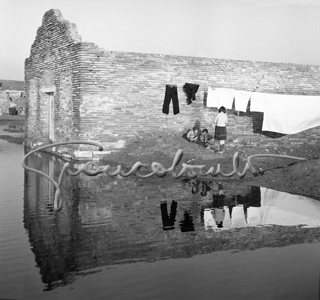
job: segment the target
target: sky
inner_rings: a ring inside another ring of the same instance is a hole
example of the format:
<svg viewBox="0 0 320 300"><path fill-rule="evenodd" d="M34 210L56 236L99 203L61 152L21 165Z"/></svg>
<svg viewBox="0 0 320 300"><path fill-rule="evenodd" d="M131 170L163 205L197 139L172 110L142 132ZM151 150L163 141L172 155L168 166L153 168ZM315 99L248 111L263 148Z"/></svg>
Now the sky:
<svg viewBox="0 0 320 300"><path fill-rule="evenodd" d="M44 13L51 9L58 9L65 20L75 24L82 41L94 43L105 50L176 55L225 59L320 65L320 0L0 0L0 79L13 80L24 80L24 60L29 57L31 46L35 39L37 30L41 26Z"/></svg>

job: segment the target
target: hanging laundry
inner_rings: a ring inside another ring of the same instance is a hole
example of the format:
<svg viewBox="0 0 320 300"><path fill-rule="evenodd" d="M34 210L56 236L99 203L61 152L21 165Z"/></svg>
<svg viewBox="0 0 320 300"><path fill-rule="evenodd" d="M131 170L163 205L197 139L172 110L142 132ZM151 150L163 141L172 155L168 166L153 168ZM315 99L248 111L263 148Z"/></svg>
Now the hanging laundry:
<svg viewBox="0 0 320 300"><path fill-rule="evenodd" d="M220 88L219 91L219 107L223 106L228 109L232 109L232 106L235 94L235 90L234 89L224 88Z"/></svg>
<svg viewBox="0 0 320 300"><path fill-rule="evenodd" d="M200 85L188 83L184 83L186 84L183 87L183 91L186 93L187 97L187 103L188 105L192 103L192 100L196 100L196 98L195 94L197 93L199 86Z"/></svg>
<svg viewBox="0 0 320 300"><path fill-rule="evenodd" d="M250 111L259 112L264 112L265 108L265 100L266 98L264 93L256 92L251 92L250 100L251 102L250 107Z"/></svg>
<svg viewBox="0 0 320 300"><path fill-rule="evenodd" d="M176 85L166 85L166 88L164 100L162 112L166 114L169 114L169 106L172 98L173 109L174 115L178 114L180 112L179 107L178 94Z"/></svg>
<svg viewBox="0 0 320 300"><path fill-rule="evenodd" d="M266 98L264 116L262 130L287 134L293 134L315 127L320 126L320 96L309 96L291 95L269 94L265 94Z"/></svg>
<svg viewBox="0 0 320 300"><path fill-rule="evenodd" d="M214 90L210 87L208 87L207 98L207 107L220 107L219 104L219 90L217 89Z"/></svg>
<svg viewBox="0 0 320 300"><path fill-rule="evenodd" d="M246 112L251 92L245 91L243 91L235 90L235 110L239 111Z"/></svg>
<svg viewBox="0 0 320 300"><path fill-rule="evenodd" d="M207 99L207 107L215 107L219 108L219 107L223 106L228 109L231 109L233 103L235 91L234 89L224 88L218 88L214 90L212 90L209 86L208 90Z"/></svg>

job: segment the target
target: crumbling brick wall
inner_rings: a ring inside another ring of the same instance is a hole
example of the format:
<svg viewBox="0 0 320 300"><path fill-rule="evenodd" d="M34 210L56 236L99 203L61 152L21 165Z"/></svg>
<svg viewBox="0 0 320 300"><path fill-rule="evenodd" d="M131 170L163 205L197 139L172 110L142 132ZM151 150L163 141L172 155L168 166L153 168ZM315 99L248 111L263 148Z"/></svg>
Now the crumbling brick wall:
<svg viewBox="0 0 320 300"><path fill-rule="evenodd" d="M50 93L53 93L53 116L52 120L54 124L54 141L63 141L77 138L75 132L77 115L73 106L74 100L80 97L76 89L78 85L79 67L78 45L82 38L77 35L77 31L75 25L64 20L58 10L51 10L44 14L42 24L38 29L36 37L31 49L30 55L25 62L25 85L27 102L26 109L26 143L42 142L46 144L49 140L49 105Z"/></svg>
<svg viewBox="0 0 320 300"><path fill-rule="evenodd" d="M65 21L58 10L50 10L44 15L43 24L39 29L29 57L26 61L26 94L29 99L29 110L36 110L31 98L32 92L30 82L38 79L37 102L46 105L46 95L41 92L41 87L56 86L55 103L55 142L72 139L94 140L102 143L106 149L113 148L121 142L126 142L153 133L164 132L181 134L194 125L195 121L200 121L201 126L212 130L212 121L217 109L206 107L206 93L209 86L213 89L223 87L241 90L271 93L305 95L320 95L320 66L217 59L209 58L107 51L92 43L82 42L76 31L75 25ZM274 145L298 145L302 143L319 144L320 128L313 128L295 135L283 135L261 131L263 115L258 113L239 113L229 109L228 144ZM165 87L168 83L177 85L179 98L180 113L174 116L171 103L169 115L162 113ZM186 82L200 85L195 101L188 106L182 88ZM29 119L28 128L39 126L39 122L43 122L43 131L35 135L29 134L29 140L46 140L47 132L46 120L37 118L36 122ZM37 113L45 112L44 108Z"/></svg>

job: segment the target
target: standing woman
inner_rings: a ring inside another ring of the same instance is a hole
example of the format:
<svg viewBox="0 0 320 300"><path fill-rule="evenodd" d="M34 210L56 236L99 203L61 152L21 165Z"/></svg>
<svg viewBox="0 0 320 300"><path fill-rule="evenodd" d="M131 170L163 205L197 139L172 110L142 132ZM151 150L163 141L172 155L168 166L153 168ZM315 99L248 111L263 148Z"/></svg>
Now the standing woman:
<svg viewBox="0 0 320 300"><path fill-rule="evenodd" d="M225 142L227 135L226 125L228 124L228 118L226 114L226 108L223 106L221 106L218 111L218 113L214 120L215 132L214 138L220 142L220 149L219 153L223 153L225 149L224 148Z"/></svg>

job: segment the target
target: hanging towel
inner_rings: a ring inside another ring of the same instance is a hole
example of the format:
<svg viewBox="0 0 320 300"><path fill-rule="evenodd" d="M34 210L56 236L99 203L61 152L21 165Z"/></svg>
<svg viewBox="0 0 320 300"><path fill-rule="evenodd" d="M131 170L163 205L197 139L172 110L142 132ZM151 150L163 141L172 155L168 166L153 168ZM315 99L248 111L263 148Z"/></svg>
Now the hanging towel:
<svg viewBox="0 0 320 300"><path fill-rule="evenodd" d="M251 92L251 100L250 111L260 112L264 112L265 108L265 100L266 98L264 93L255 92Z"/></svg>
<svg viewBox="0 0 320 300"><path fill-rule="evenodd" d="M183 85L183 90L187 96L187 103L188 105L192 103L192 100L196 100L196 98L195 94L197 93L199 86L200 85L188 83L185 83L184 87Z"/></svg>
<svg viewBox="0 0 320 300"><path fill-rule="evenodd" d="M235 90L235 110L239 111L246 112L248 103L250 96L251 92L245 91L243 91Z"/></svg>
<svg viewBox="0 0 320 300"><path fill-rule="evenodd" d="M219 104L219 91L218 89L212 90L211 87L208 87L207 98L207 107L220 107Z"/></svg>
<svg viewBox="0 0 320 300"><path fill-rule="evenodd" d="M228 109L232 109L232 106L235 94L235 90L234 89L224 88L220 88L219 91L219 107L223 106Z"/></svg>
<svg viewBox="0 0 320 300"><path fill-rule="evenodd" d="M262 130L287 134L293 134L315 127L320 126L320 96L310 96L288 95L270 94L266 94L265 109Z"/></svg>

